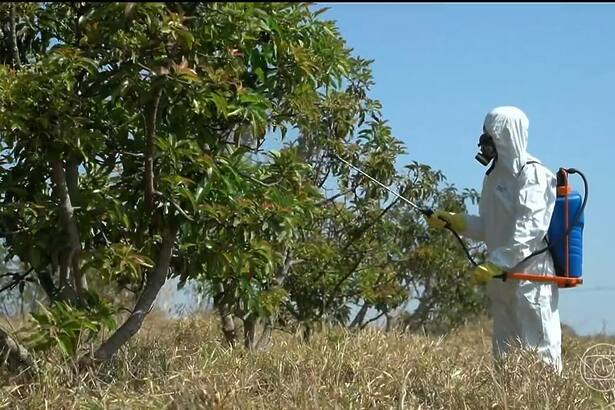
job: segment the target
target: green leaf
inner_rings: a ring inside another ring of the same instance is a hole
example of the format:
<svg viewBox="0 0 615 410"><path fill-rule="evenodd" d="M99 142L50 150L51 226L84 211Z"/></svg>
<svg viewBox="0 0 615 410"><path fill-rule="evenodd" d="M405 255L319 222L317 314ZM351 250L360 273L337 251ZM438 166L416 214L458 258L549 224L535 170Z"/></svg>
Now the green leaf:
<svg viewBox="0 0 615 410"><path fill-rule="evenodd" d="M228 115L228 107L226 99L221 95L217 93L213 93L209 99L213 102L215 106L218 113L225 117L229 116Z"/></svg>
<svg viewBox="0 0 615 410"><path fill-rule="evenodd" d="M175 69L175 73L181 78L185 80L191 81L195 81L198 80L198 75L195 70L188 67L179 67Z"/></svg>
<svg viewBox="0 0 615 410"><path fill-rule="evenodd" d="M58 347L59 346L62 352L65 356L72 356L75 351L75 347L73 343L67 335L61 334L57 336Z"/></svg>
<svg viewBox="0 0 615 410"><path fill-rule="evenodd" d="M325 7L320 9L315 12L314 13L314 17L316 17L325 12L331 9L329 8L331 7ZM332 35L333 35L333 33L329 33Z"/></svg>
<svg viewBox="0 0 615 410"><path fill-rule="evenodd" d="M259 67L257 67L254 71L254 73L261 82L265 82L265 78L266 79L264 71Z"/></svg>
<svg viewBox="0 0 615 410"><path fill-rule="evenodd" d="M32 246L30 249L30 259L29 261L32 266L36 269L41 268L42 258L41 250L36 246Z"/></svg>
<svg viewBox="0 0 615 410"><path fill-rule="evenodd" d="M187 48L191 49L195 40L195 39L191 32L186 29L177 29L176 33L180 39L184 44Z"/></svg>
<svg viewBox="0 0 615 410"><path fill-rule="evenodd" d="M98 66L97 62L89 58L83 57L79 57L78 61L77 59L77 64L88 71L91 74L95 74L98 70Z"/></svg>

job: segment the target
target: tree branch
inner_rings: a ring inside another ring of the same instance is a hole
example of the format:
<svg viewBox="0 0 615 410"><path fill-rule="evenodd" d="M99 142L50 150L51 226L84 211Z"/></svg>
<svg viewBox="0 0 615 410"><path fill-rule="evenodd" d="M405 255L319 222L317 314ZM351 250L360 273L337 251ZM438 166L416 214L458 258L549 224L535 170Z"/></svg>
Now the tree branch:
<svg viewBox="0 0 615 410"><path fill-rule="evenodd" d="M345 246L342 251L343 252L345 251L369 229L375 225L380 219L386 215L392 207L396 205L400 198L397 198L389 204L378 216L371 221L367 223L356 232L351 240L347 242Z"/></svg>
<svg viewBox="0 0 615 410"><path fill-rule="evenodd" d="M367 312L370 306L367 302L364 302L364 303L359 311L351 323L349 327L352 328L358 327L362 325L365 318Z"/></svg>
<svg viewBox="0 0 615 410"><path fill-rule="evenodd" d="M80 162L78 158L74 156L70 156L72 157L67 161L66 172L66 180L69 193L71 201L73 207L80 205L79 190L79 173L78 169Z"/></svg>
<svg viewBox="0 0 615 410"><path fill-rule="evenodd" d="M13 280L9 283L1 288L0 289L0 293L4 292L4 291L13 289L27 277L33 270L33 268L30 269L21 275L19 274L10 272L2 275L1 274L0 278L5 277L12 276Z"/></svg>
<svg viewBox="0 0 615 410"><path fill-rule="evenodd" d="M341 252L347 251L350 246L360 238L362 234L370 228L380 219L397 203L397 199L396 199L380 213L378 217L366 224L356 233L353 236L345 245ZM349 271L335 286L331 296L325 306L329 305L335 295L334 295L339 289L343 283L345 281L352 275L364 257L363 253L352 270ZM316 281L320 280L324 274L322 271L316 279ZM325 312L323 311L321 314Z"/></svg>
<svg viewBox="0 0 615 410"><path fill-rule="evenodd" d="M68 188L66 174L64 169L63 162L59 157L51 161L52 175L56 196L60 202L60 210L61 220L68 237L68 243L67 250L61 263L61 268L67 271L71 266L71 277L73 281L74 290L80 295L82 288L82 281L80 269L80 261L81 245L79 233L74 215L74 210Z"/></svg>
<svg viewBox="0 0 615 410"><path fill-rule="evenodd" d="M154 169L153 171L155 149L154 148L154 143L156 131L158 110L162 92L162 87L157 92L150 106L146 108L144 129L145 129L145 154L144 195L145 209L146 213L151 213L154 208Z"/></svg>
<svg viewBox="0 0 615 410"><path fill-rule="evenodd" d="M66 171L66 180L70 199L74 209L78 208L80 204L79 179L79 173L78 169L80 161L76 156L73 156L67 160ZM71 260L71 265L75 287L77 294L81 294L84 288L88 288L81 274L80 267L80 257L81 245L79 236L77 232L77 238L76 240L79 245L76 255L75 253Z"/></svg>
<svg viewBox="0 0 615 410"><path fill-rule="evenodd" d="M172 225L164 234L156 265L153 270L148 273L146 283L143 291L136 303L134 310L121 327L106 341L98 348L94 354L94 358L102 361L110 359L119 349L126 342L139 330L146 316L151 310L158 294L165 282L171 259L172 253L178 230L177 225Z"/></svg>
<svg viewBox="0 0 615 410"><path fill-rule="evenodd" d="M283 286L286 280L289 271L294 261L292 259L290 255L290 251L287 247L284 252L284 259L282 264L278 270L276 274L275 281L278 286Z"/></svg>
<svg viewBox="0 0 615 410"><path fill-rule="evenodd" d="M320 205L323 205L329 202L331 202L340 197L352 192L351 190L345 190L347 191L338 192L340 193L334 195L331 197L327 198L322 201L321 201Z"/></svg>
<svg viewBox="0 0 615 410"><path fill-rule="evenodd" d="M346 243L344 247L340 252L341 253L346 252L350 246L356 242L361 236L364 233L374 225L380 219L398 202L399 198L396 198L393 202L386 207L379 215L378 217L367 223L356 232ZM319 281L323 277L325 273L324 271L319 274L315 280L315 282ZM340 285L354 272L349 272L342 280L338 285ZM358 265L358 263L355 267L355 270ZM361 260L363 257L361 255Z"/></svg>
<svg viewBox="0 0 615 410"><path fill-rule="evenodd" d="M36 271L38 282L46 294L50 301L54 301L57 295L57 290L52 278L51 274L46 270L42 271Z"/></svg>
<svg viewBox="0 0 615 410"><path fill-rule="evenodd" d="M386 311L384 311L380 313L380 314L373 318L369 320L362 325L360 327L361 330L365 329L366 326L375 321L376 321L386 314Z"/></svg>
<svg viewBox="0 0 615 410"><path fill-rule="evenodd" d="M28 351L11 336L0 327L0 365L8 365L8 369L11 371L15 371L19 368L24 366L33 367L34 362Z"/></svg>
<svg viewBox="0 0 615 410"><path fill-rule="evenodd" d="M14 67L17 69L21 69L21 63L18 46L16 32L16 3L12 2L10 6L10 37L13 56Z"/></svg>
<svg viewBox="0 0 615 410"><path fill-rule="evenodd" d="M327 298L326 302L322 305L321 309L320 316L322 316L327 308L331 303L336 296L337 293L340 289L342 285L356 270L364 258L366 253L362 253L352 268L348 270L348 272L336 283L331 292L329 298Z"/></svg>

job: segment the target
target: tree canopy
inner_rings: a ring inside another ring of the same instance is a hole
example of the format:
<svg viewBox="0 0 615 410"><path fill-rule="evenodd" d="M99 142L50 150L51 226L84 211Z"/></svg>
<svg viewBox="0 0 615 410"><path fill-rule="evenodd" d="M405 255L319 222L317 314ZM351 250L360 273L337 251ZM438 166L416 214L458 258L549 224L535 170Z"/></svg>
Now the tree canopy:
<svg viewBox="0 0 615 410"><path fill-rule="evenodd" d="M454 240L446 233L428 232L421 215L330 155L337 154L420 204L463 211L466 200L476 200L476 192L452 187L441 173L415 161L398 170L395 161L406 149L383 117L381 103L369 95L373 82L369 61L353 54L333 21L326 20L326 10L301 3L5 3L0 8L2 26L0 44L0 233L8 260L19 260L23 270L2 276L0 289L35 287L45 294L40 311L32 315L38 330L28 339L34 347L47 348L55 343L68 355L81 354L77 341L98 336L103 329L114 330L94 350L94 359L107 360L139 329L164 282L172 276L198 283L200 291L212 296L229 344L235 344L235 318L243 321L244 343L249 349L265 345L273 328L302 327L308 337L315 325L327 322L360 328L370 323L366 313L371 309L389 322L410 301L417 305L404 319L405 327L447 328L482 308L482 294L466 278L467 263Z"/></svg>

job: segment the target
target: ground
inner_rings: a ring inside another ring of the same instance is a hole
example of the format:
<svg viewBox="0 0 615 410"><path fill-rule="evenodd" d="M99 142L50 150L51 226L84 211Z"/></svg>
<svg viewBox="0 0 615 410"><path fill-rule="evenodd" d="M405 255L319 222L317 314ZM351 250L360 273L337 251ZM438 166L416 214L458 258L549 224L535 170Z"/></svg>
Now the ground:
<svg viewBox="0 0 615 410"><path fill-rule="evenodd" d="M178 320L168 320L155 315L148 319L143 330L112 362L93 370L77 372L73 364L53 355L38 356L38 370L29 380L23 376L9 378L1 374L0 408L100 409L217 408L397 408L420 409L538 408L585 409L608 408L608 403L615 401L614 391L601 393L587 386L581 371L582 357L587 349L599 342L615 342L593 338L580 338L566 331L563 343L564 370L561 376L554 375L530 354L518 354L506 362L502 369L495 370L491 359L488 321L480 321L442 336L414 335L370 329L355 333L333 327L317 334L307 345L289 333L277 332L268 350L256 352L227 348L222 341L216 320L205 314Z"/></svg>

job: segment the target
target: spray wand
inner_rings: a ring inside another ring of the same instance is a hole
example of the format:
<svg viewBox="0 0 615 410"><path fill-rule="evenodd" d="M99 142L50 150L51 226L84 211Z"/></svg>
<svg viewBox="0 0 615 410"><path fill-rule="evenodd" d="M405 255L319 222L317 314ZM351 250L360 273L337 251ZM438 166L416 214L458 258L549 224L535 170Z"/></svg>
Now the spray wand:
<svg viewBox="0 0 615 410"><path fill-rule="evenodd" d="M380 186L398 198L402 200L417 210L426 217L428 218L432 216L434 212L433 209L422 207L399 194L380 182L349 162L345 160L335 153L331 153L334 157L361 174ZM442 218L439 219L445 222L445 228L452 232L462 247L468 259L474 266L479 266L472 257L467 247L459 235L451 226L449 222Z"/></svg>

